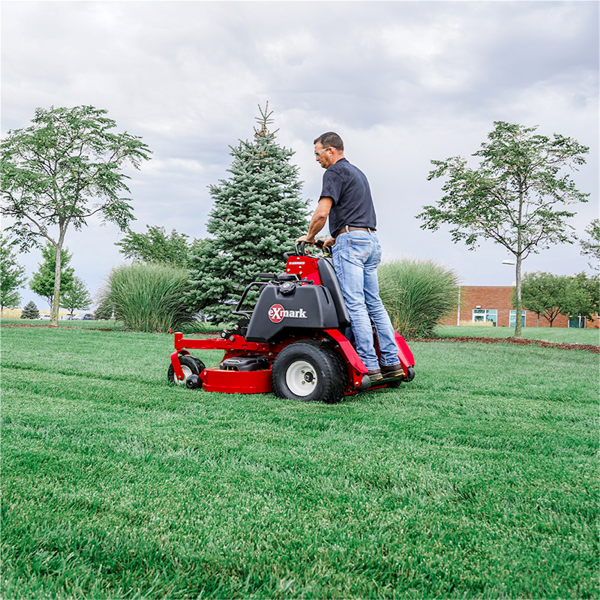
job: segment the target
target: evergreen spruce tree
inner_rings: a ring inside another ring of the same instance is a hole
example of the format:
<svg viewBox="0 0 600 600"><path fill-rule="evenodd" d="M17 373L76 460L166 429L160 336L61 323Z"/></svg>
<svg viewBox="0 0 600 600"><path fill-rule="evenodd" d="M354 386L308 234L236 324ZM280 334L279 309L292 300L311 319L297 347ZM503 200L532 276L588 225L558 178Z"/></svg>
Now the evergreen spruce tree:
<svg viewBox="0 0 600 600"><path fill-rule="evenodd" d="M293 250L294 241L308 229L308 202L300 198L302 183L298 178L298 168L289 162L294 152L279 145L273 132L268 129L272 121L267 102L264 112L259 105L260 115L252 141L241 141L237 147L230 147L233 161L228 171L232 177L209 187L214 203L206 229L213 237L207 238L201 250L193 254L190 261L190 275L192 282L192 290L187 298L189 306L213 318L215 324L232 320L232 312L246 285L255 280L260 272L281 272L285 270L283 252ZM256 301L257 292L247 298L249 307Z"/></svg>
<svg viewBox="0 0 600 600"><path fill-rule="evenodd" d="M23 309L21 315L21 319L39 319L39 311L37 307L33 301L30 301Z"/></svg>

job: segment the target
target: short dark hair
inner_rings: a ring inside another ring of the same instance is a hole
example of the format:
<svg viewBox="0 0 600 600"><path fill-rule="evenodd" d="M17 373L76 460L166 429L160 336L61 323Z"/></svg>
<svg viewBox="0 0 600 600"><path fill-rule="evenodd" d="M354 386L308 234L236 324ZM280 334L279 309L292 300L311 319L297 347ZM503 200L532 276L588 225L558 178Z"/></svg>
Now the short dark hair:
<svg viewBox="0 0 600 600"><path fill-rule="evenodd" d="M314 140L314 144L320 143L324 148L331 147L343 151L344 147L343 141L337 133L333 132L326 132Z"/></svg>

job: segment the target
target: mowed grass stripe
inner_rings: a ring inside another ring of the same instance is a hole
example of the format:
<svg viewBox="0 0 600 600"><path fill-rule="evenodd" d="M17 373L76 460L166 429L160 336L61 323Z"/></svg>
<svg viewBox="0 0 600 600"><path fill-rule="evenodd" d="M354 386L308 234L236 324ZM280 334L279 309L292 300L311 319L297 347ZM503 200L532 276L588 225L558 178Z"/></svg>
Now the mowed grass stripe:
<svg viewBox="0 0 600 600"><path fill-rule="evenodd" d="M476 352L470 344L456 344L450 353L440 345L416 345L419 378L399 390L362 394L335 406L280 401L271 395L219 395L168 386L164 380L171 340L162 336L131 336L131 347L143 346L145 370L159 374L145 380L113 381L51 372L95 332L71 337L69 347L55 343L40 378L15 369L3 371L4 592L5 597L256 597L465 597L593 597L597 595L597 469L593 453L597 446L597 392L592 381L598 358L584 353L500 346ZM117 358L118 348L101 348L106 374L112 364L135 376L141 358ZM17 357L23 350L15 337L11 351ZM557 373L557 365L574 373L570 378ZM42 349L47 341L40 335L36 345Z"/></svg>

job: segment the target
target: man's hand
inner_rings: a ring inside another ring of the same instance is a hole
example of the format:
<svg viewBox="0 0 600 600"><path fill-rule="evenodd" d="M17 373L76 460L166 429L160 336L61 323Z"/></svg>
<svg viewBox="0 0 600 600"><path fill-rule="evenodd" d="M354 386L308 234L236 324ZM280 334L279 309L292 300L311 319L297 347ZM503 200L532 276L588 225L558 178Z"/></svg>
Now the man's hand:
<svg viewBox="0 0 600 600"><path fill-rule="evenodd" d="M322 249L325 247L331 246L335 244L335 238L325 238L316 240L315 244L317 248Z"/></svg>
<svg viewBox="0 0 600 600"><path fill-rule="evenodd" d="M296 243L299 243L304 242L312 245L315 243L315 239L314 237L310 238L308 234L306 235L301 237L296 240Z"/></svg>

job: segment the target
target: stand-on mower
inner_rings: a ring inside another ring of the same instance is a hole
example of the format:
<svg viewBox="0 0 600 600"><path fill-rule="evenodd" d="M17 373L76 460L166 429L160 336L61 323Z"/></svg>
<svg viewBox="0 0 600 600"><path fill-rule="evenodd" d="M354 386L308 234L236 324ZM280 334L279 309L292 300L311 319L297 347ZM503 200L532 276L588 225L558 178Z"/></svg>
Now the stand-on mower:
<svg viewBox="0 0 600 600"><path fill-rule="evenodd" d="M295 251L283 254L288 263L284 274L259 273L261 280L247 286L233 314L241 318L232 330L224 330L218 339L184 339L183 333L174 333L175 348L168 371L168 381L194 388L227 393L251 393L274 392L277 397L307 401L319 400L329 403L338 402L343 396L381 387L396 388L414 378L414 357L403 338L396 332L396 343L403 374L371 382L364 365L348 337L352 338L348 313L328 249L319 258L305 253L305 246L302 242ZM224 358L217 367L206 368L203 362L190 354L189 349L224 349ZM259 285L261 290L253 311L241 310L249 291ZM376 332L374 327L375 349L379 353Z"/></svg>

